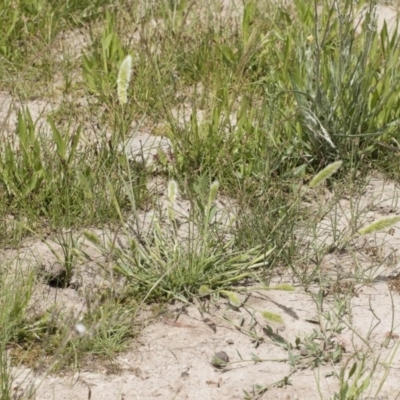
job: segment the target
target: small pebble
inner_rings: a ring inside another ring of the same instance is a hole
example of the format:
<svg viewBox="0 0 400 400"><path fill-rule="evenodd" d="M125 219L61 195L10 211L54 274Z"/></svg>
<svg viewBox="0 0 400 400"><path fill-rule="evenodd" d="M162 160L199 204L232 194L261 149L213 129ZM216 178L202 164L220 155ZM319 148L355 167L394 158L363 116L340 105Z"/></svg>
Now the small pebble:
<svg viewBox="0 0 400 400"><path fill-rule="evenodd" d="M227 339L226 342L227 344L232 345L234 344L234 341L231 339Z"/></svg>
<svg viewBox="0 0 400 400"><path fill-rule="evenodd" d="M308 351L307 348L302 346L300 350L300 355L302 356L306 356L308 355Z"/></svg>
<svg viewBox="0 0 400 400"><path fill-rule="evenodd" d="M211 363L214 367L218 368L222 368L226 367L229 362L229 358L225 351L221 351L216 353L215 353L212 359Z"/></svg>

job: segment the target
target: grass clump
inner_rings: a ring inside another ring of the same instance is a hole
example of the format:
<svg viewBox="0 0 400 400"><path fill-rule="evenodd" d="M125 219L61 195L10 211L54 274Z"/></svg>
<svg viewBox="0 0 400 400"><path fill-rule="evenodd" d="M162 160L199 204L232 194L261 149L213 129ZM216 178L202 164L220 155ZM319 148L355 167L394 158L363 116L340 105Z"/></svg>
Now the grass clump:
<svg viewBox="0 0 400 400"><path fill-rule="evenodd" d="M293 95L296 101L299 119L296 135L301 140L303 149L308 153L310 160L330 162L335 158L352 161L353 165L358 165L361 160L368 158L373 160L384 150L384 144L394 143L396 128L399 118L398 109L399 98L398 51L398 36L395 32L390 33L386 24L379 33L374 25L378 2L370 1L357 3L346 1L301 2L296 0L295 5L300 24L300 44L293 56L294 68L289 71ZM365 7L365 18L359 21L358 27L355 23L362 7ZM357 26L361 31L358 35L356 32Z"/></svg>
<svg viewBox="0 0 400 400"><path fill-rule="evenodd" d="M122 184L115 177L120 177L127 160L113 148L104 148L99 151L95 148L88 149L84 152L79 148L82 144L80 127L71 135L64 133L50 120L52 138L45 138L35 129L35 125L28 111L18 115L17 139L14 143L8 142L0 155L0 189L3 193L0 203L0 209L4 210L1 218L6 223L9 213L14 214L13 224L4 231L3 240L14 242L30 231L42 232L45 226L71 227L83 224L96 224L107 219L112 219L118 217L108 195L101 183L105 179L114 179L114 190L121 200L126 198L122 192ZM141 190L146 190L142 185Z"/></svg>
<svg viewBox="0 0 400 400"><path fill-rule="evenodd" d="M0 335L0 393L2 399L12 399L12 389L14 377L10 367L10 361L7 353L10 344L14 339L18 333L26 329L26 321L25 321L29 300L33 290L34 280L34 272L32 271L25 274L19 269L13 270L13 285L10 284L11 278L9 273L10 269L3 265L0 277L0 318L1 322Z"/></svg>
<svg viewBox="0 0 400 400"><path fill-rule="evenodd" d="M216 181L210 185L207 202L200 208L194 207L184 221L176 219L174 209L177 192L177 184L172 180L169 185L168 224L161 224L162 217L153 220L148 238L142 234L139 238L134 230L135 224L131 223L131 229L124 230L124 239L126 243L119 246L114 246L114 240L104 244L91 232L86 233L86 238L98 247L107 260L112 259L112 270L124 277L137 297L153 301L161 298L190 300L201 292L201 288L206 287L210 290L231 288L235 283L254 277L257 270L267 266L267 260L273 249L266 251L260 246L245 251L235 250L233 237L229 238L229 231L218 225L218 213L215 202L219 185ZM180 233L178 227L184 223L187 227L186 232ZM103 264L103 270L109 271L107 264Z"/></svg>
<svg viewBox="0 0 400 400"><path fill-rule="evenodd" d="M7 346L10 352L11 365L16 366L22 364L41 371L46 371L45 375L56 372L79 368L85 365L92 368L97 368L101 365L111 370L115 369L114 360L116 355L126 349L131 341L140 332L140 326L129 316L135 313L137 304L126 296L113 297L107 290L90 300L90 309L74 316L56 306L50 307L42 313L30 318L26 312L22 313L20 323L7 340Z"/></svg>

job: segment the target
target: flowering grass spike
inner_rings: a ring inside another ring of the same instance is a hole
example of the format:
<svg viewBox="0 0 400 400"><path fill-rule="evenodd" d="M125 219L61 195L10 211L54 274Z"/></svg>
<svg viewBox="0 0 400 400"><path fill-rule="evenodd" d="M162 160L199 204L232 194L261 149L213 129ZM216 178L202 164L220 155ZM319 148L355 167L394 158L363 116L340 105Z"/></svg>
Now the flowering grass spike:
<svg viewBox="0 0 400 400"><path fill-rule="evenodd" d="M132 56L128 55L121 64L118 75L117 84L118 98L121 105L125 105L127 102L127 92L131 77L132 69Z"/></svg>
<svg viewBox="0 0 400 400"><path fill-rule="evenodd" d="M359 230L360 235L365 235L371 233L372 233L386 229L391 227L396 224L400 222L400 216L393 216L389 217L386 217L375 221L366 227Z"/></svg>
<svg viewBox="0 0 400 400"><path fill-rule="evenodd" d="M342 165L343 162L340 160L341 161L334 162L330 164L321 171L315 176L313 178L310 182L309 185L310 188L314 188L323 182L337 172Z"/></svg>

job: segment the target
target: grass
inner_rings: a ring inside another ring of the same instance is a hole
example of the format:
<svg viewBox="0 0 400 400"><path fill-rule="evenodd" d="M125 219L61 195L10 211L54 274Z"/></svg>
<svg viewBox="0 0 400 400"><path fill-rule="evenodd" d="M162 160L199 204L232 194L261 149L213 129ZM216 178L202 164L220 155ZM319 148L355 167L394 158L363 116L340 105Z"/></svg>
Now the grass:
<svg viewBox="0 0 400 400"><path fill-rule="evenodd" d="M280 270L289 270L306 289L318 281L323 291L322 262L327 253L347 247L360 232L366 234L389 226L389 219L367 227L361 223L366 210L353 203L348 230L338 232L339 200L347 194L355 199L372 170L399 179L398 158L399 91L398 38L384 26L382 32L372 29L373 13L367 14L362 33L355 35L352 17L358 10L351 0L294 1L283 7L270 2L246 1L239 18L221 16L216 4L206 8L195 2L163 0L155 3L99 0L58 2L47 0L21 0L0 3L0 131L3 145L0 151L0 233L1 249L18 249L25 239L54 240L61 250L50 247L51 256L66 269L65 276L58 290L67 290L80 265L95 264L108 284L95 295L82 288L86 309L73 316L49 305L34 317L28 308L34 287L42 277L33 266L23 276L27 281L16 294L7 286L8 272L0 275L1 355L0 363L2 399L11 399L12 378L5 349L13 349L12 362L33 366L39 357L48 372L63 368L77 368L92 356L101 363L126 349L143 325L140 314L146 304L162 304L177 300L190 304L226 297L236 308L245 307L238 297L250 283L266 289ZM293 371L330 361L340 362L342 355L329 334L317 332L303 342L310 355L307 361L293 359ZM158 151L149 162L128 159L122 150L127 139L140 131L169 138L171 149ZM367 365L364 359L339 373L340 391L334 399L358 399L367 385L344 385L353 376L360 380ZM319 224L328 214L334 239L324 240ZM150 188L156 180L163 182L165 195L161 198ZM225 217L219 201L233 203L232 212ZM269 320L280 320L280 316L264 310L259 313ZM359 2L374 11L375 0ZM87 329L83 336L73 328L81 324ZM270 387L259 386L255 398ZM335 319L336 327L342 325L342 314ZM320 340L327 344L323 350L315 344ZM182 203L187 204L189 211L179 211ZM327 187L333 195L325 202ZM149 222L150 209L156 217Z"/></svg>

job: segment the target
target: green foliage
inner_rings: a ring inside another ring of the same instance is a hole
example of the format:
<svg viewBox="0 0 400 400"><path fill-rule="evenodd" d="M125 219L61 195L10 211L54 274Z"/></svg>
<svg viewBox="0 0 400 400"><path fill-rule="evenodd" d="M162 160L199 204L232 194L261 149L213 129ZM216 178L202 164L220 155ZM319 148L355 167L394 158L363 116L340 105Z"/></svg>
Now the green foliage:
<svg viewBox="0 0 400 400"><path fill-rule="evenodd" d="M339 378L340 386L339 392L334 394L333 400L355 400L360 399L363 394L367 391L371 384L371 379L375 370L376 365L373 366L372 370L369 369L366 363L366 359L367 358L363 357L360 362L354 362L350 369L346 375L346 368L351 360L348 361L345 366L340 369L340 374Z"/></svg>
<svg viewBox="0 0 400 400"><path fill-rule="evenodd" d="M42 162L43 155L41 145L35 131L35 125L28 110L24 113L19 111L18 118L17 132L18 143L13 143L7 142L4 149L0 163L0 175L9 195L19 198L26 198L32 193L38 190L44 178L44 170ZM17 155L14 147L18 147Z"/></svg>
<svg viewBox="0 0 400 400"><path fill-rule="evenodd" d="M2 146L0 150L0 238L5 245L11 236L17 244L22 234L53 232L62 252L53 252L66 269L65 288L77 262L83 255L126 281L127 296L96 299L82 320L88 335L73 336L74 321L62 318L53 308L32 321L25 318L33 280L31 276L18 296L2 282L1 321L1 398L10 398L11 382L4 349L11 342L28 347L34 360L42 349L60 367L82 360L86 354L109 359L124 348L132 333L139 302L159 302L170 299L211 301L220 296L227 298L229 308L243 308L262 320L263 338L253 331L248 334L258 342L266 336L287 351L289 364L293 369L340 362L342 349L333 339L342 326L335 321L303 340L308 356L297 355L292 344L267 325L265 320L281 323L281 315L252 309L243 297L253 290L294 290L289 284L269 285L277 267L286 268L314 283L327 247L310 240L310 231L317 237L317 220L326 216L327 205L311 215L305 203L313 194L311 189L334 175L343 163L349 168L387 163L391 171L396 169L393 150L398 148L399 97L398 38L369 28L373 25L373 14L367 14L363 32L356 37L350 16L357 11L353 1L293 1L294 10L268 2L246 1L241 18L227 22L209 7L200 19L196 3L185 0L138 1L84 0L4 0L0 5L0 55L1 97L4 89L22 104L13 135L1 124ZM169 137L173 148L158 150L151 168L124 157L122 141L143 131ZM369 386L369 376L362 375L365 365L358 362L348 373L341 373L341 387L336 399L354 399ZM84 228L111 224L116 234L106 241L87 229L84 235L105 258L92 258L74 237L75 229L66 233L63 227ZM160 219L155 217L146 233L140 219L142 209L155 208L159 192L149 193L155 179L168 183L167 204ZM68 45L63 33L74 35L79 27L92 40L73 59L58 53L58 44ZM56 109L47 119L49 130L41 128L24 102L38 95ZM219 224L217 202L226 206L231 196L235 215L226 227ZM358 232L364 234L385 228L398 221L397 217L376 222ZM191 206L188 218L177 213L178 198L188 200ZM310 169L319 171L306 187ZM316 266L311 274L307 268L311 259ZM277 383L288 384L289 375ZM315 15L317 3L324 6ZM264 361L254 354L253 362ZM257 289L247 283L257 282Z"/></svg>
<svg viewBox="0 0 400 400"><path fill-rule="evenodd" d="M146 299L162 298L183 298L190 299L199 293L203 295L212 290L218 289L221 293L229 297L235 304L239 301L229 289L236 283L253 276L265 263L272 250L264 251L260 246L244 251L234 250L234 239L221 239L229 232L215 228L219 225L214 223L210 218L214 205L212 199L215 198L216 183L213 183L207 196L209 199L200 215L196 216L198 211L192 210L187 220L189 236L185 238L180 237L176 229L171 229L161 225L158 219L153 222L152 232L138 240L134 230L125 233L129 245L122 247L118 247L111 243L99 246L99 238L93 238L93 233L85 236L108 258L113 257L113 270L126 278L134 293ZM107 273L107 265L100 264ZM139 226L141 221L136 221Z"/></svg>
<svg viewBox="0 0 400 400"><path fill-rule="evenodd" d="M35 221L45 218L56 225L71 226L87 221L100 221L106 214L113 219L117 216L115 209L109 201L109 197L101 183L105 178L120 177L114 181L114 190L124 204L123 183L127 173L121 173L121 169L126 165L126 158L112 149L104 147L99 151L94 148L83 152L78 148L82 145L81 138L82 130L79 126L74 133L61 130L50 117L49 123L52 137L45 137L32 119L28 109L19 113L15 140L6 142L0 153L0 190L4 192L0 205L13 211L19 218L28 217L30 222L26 229L31 230L35 225ZM139 203L143 197L139 193L146 189L139 185L135 191ZM138 169L135 179L142 179L143 176Z"/></svg>
<svg viewBox="0 0 400 400"><path fill-rule="evenodd" d="M386 24L381 33L369 28L374 22L374 1L367 6L369 11L362 25L362 33L356 35L352 16L359 12L354 2L350 0L334 3L323 0L323 7L318 8L317 19L313 18L318 2L295 2L300 19L298 46L293 57L292 66L289 70L293 94L298 114L298 122L295 134L301 149L305 151L310 160L326 163L338 158L356 163L367 157L377 157L379 144L389 143L395 136L400 114L400 98L398 94L400 87L400 78L397 60L399 51L397 34L390 38Z"/></svg>
<svg viewBox="0 0 400 400"><path fill-rule="evenodd" d="M16 340L18 332L25 332L27 328L26 325L26 313L30 298L33 292L34 276L33 272L27 271L23 272L18 268L13 270L8 266L3 264L0 276L0 320L1 324L0 333L0 398L7 400L12 400L12 394L13 378L9 366L9 359L7 355L9 344Z"/></svg>
<svg viewBox="0 0 400 400"><path fill-rule="evenodd" d="M115 31L115 15L108 13L106 15L105 27L100 38L93 38L92 53L82 56L83 74L88 89L90 93L95 94L104 102L108 101L108 98L115 92L118 73L120 64L123 60L126 52L119 37Z"/></svg>
<svg viewBox="0 0 400 400"><path fill-rule="evenodd" d="M24 64L33 54L45 50L60 32L63 29L76 27L97 19L102 14L101 8L113 3L111 0L76 0L61 2L54 0L3 0L0 4L0 55L20 68L27 68Z"/></svg>
<svg viewBox="0 0 400 400"><path fill-rule="evenodd" d="M125 350L129 342L137 333L134 320L128 317L135 312L136 303L120 297L111 296L106 292L102 294L101 306L92 308L85 314L84 318L77 323L77 318L73 318L69 315L56 307L51 307L33 319L27 319L25 313L18 328L14 327L14 336L8 341L13 344L12 355L15 360L19 359L30 367L37 365L38 357L47 356L43 366L49 371L56 372L86 362L88 354L92 360L111 362L116 353ZM26 348L25 353L21 354L20 348Z"/></svg>

